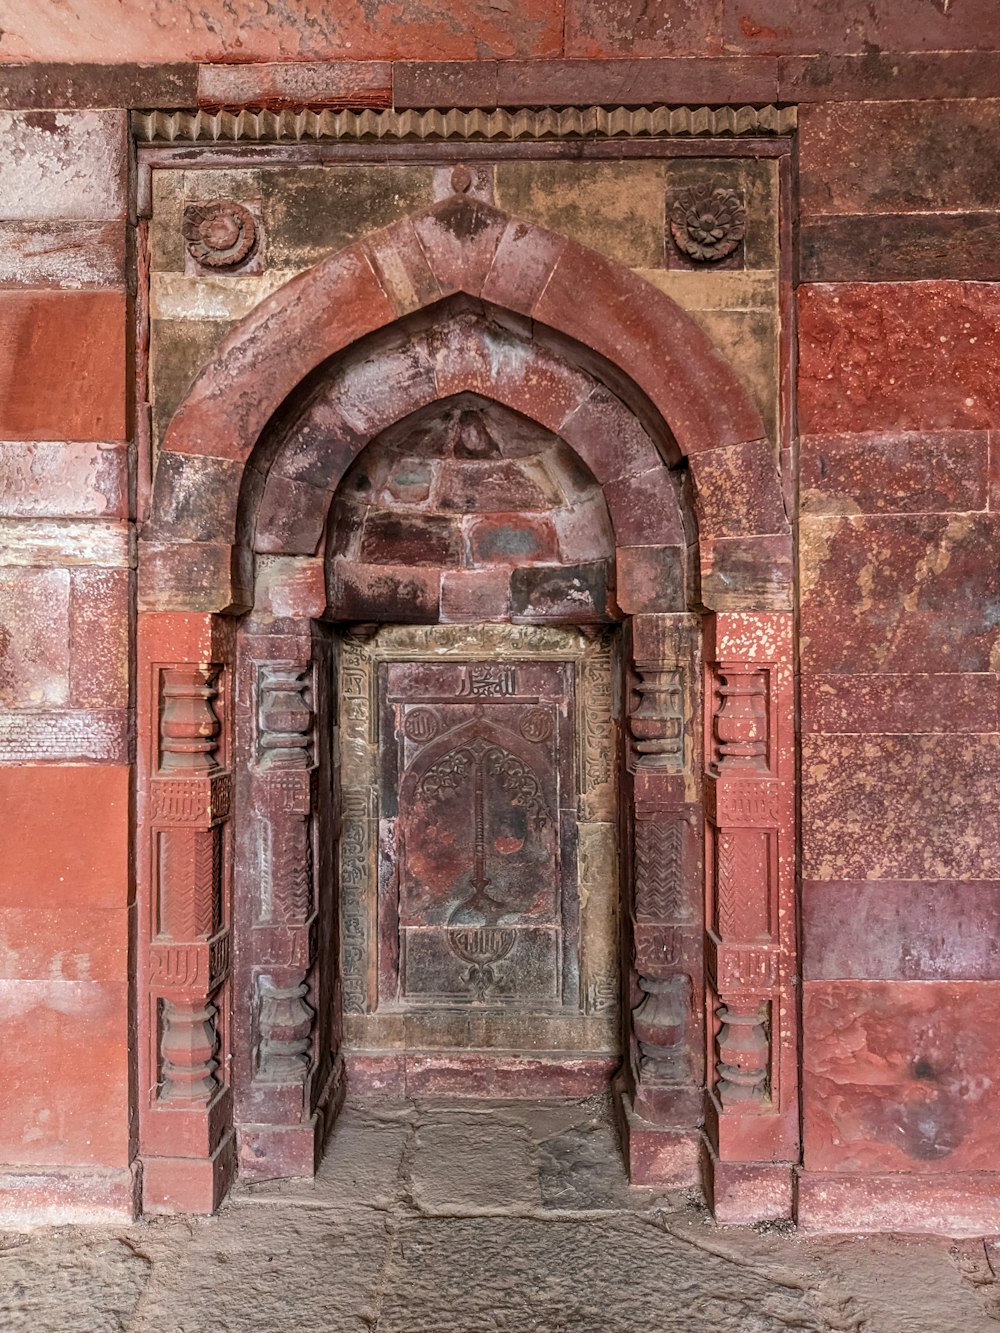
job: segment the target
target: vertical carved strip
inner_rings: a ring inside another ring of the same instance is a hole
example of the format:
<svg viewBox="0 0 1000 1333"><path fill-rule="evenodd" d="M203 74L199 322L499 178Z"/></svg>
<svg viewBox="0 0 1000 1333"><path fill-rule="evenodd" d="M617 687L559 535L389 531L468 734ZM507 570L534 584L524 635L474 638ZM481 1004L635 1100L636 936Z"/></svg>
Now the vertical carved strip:
<svg viewBox="0 0 1000 1333"><path fill-rule="evenodd" d="M639 998L632 1011L635 1109L645 1120L667 1126L698 1124L700 1071L703 1066L700 991L696 1002L694 980L702 972L700 926L702 888L698 866L696 779L692 763L696 748L693 726L697 656L697 622L683 616L640 616L633 618L628 727L628 766L632 787L632 914L635 969L634 992Z"/></svg>
<svg viewBox="0 0 1000 1333"><path fill-rule="evenodd" d="M794 1159L797 1155L797 1081L795 1042L794 754L793 749L791 619L782 613L724 613L713 617L707 689L713 704L706 721L708 768L706 791L710 836L709 1003L716 1016L714 1100L716 1111L713 1146L722 1161Z"/></svg>

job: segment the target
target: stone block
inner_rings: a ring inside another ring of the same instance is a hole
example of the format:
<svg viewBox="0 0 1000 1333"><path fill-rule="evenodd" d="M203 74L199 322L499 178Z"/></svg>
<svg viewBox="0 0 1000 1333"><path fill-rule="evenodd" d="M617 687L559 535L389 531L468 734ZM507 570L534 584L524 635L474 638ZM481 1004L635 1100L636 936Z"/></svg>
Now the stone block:
<svg viewBox="0 0 1000 1333"><path fill-rule="evenodd" d="M130 1160L129 1065L129 1002L127 981L123 975L114 981L0 980L0 1019L6 1036L0 1054L0 1154L9 1165L74 1165L127 1166ZM43 1076L45 1071L61 1070L69 1076L57 1080ZM66 946L62 938L50 941L53 955Z"/></svg>
<svg viewBox="0 0 1000 1333"><path fill-rule="evenodd" d="M609 599L607 562L602 561L589 564L555 567L525 567L514 569L511 578L511 618L515 621L535 621L572 623L578 619L586 621L603 621L609 619L608 603Z"/></svg>
<svg viewBox="0 0 1000 1333"><path fill-rule="evenodd" d="M1000 735L954 735L804 736L802 743L802 805L803 877L816 880L895 879L1000 879L1000 815L994 798L1000 773Z"/></svg>
<svg viewBox="0 0 1000 1333"><path fill-rule="evenodd" d="M868 282L940 279L957 280L1000 280L1000 253L996 244L997 214L989 212L945 213L905 213L864 216L818 216L804 222L800 227L799 282Z"/></svg>
<svg viewBox="0 0 1000 1333"><path fill-rule="evenodd" d="M124 288L126 280L126 225L121 222L8 221L0 223L0 284L7 286L78 288Z"/></svg>
<svg viewBox="0 0 1000 1333"><path fill-rule="evenodd" d="M462 196L454 196L437 205L434 210L415 219L413 225L442 293L463 292L478 296L489 273L499 241L506 228L506 219L500 214Z"/></svg>
<svg viewBox="0 0 1000 1333"><path fill-rule="evenodd" d="M664 170L661 162L521 162L502 162L496 167L495 185L497 206L516 216L530 219L560 234L566 235L630 267L657 267L661 261L663 242L663 192ZM563 95L561 101L573 100Z"/></svg>
<svg viewBox="0 0 1000 1333"><path fill-rule="evenodd" d="M128 130L126 112L118 111L80 111L0 112L0 140L5 145L0 161L0 219L5 220L44 220L101 221L127 218Z"/></svg>
<svg viewBox="0 0 1000 1333"><path fill-rule="evenodd" d="M701 599L705 606L717 611L759 610L770 611L785 610L791 606L792 568L791 538L780 536L752 536L748 537L703 540L699 542Z"/></svg>
<svg viewBox="0 0 1000 1333"><path fill-rule="evenodd" d="M803 219L832 214L896 214L922 212L991 210L997 205L996 180L1000 170L1000 150L993 130L1000 107L1000 100L963 100L892 102L833 102L804 107L799 118L800 201Z"/></svg>
<svg viewBox="0 0 1000 1333"><path fill-rule="evenodd" d="M171 418L194 381L233 326L231 322L220 319L203 319L188 318L181 320L156 320L151 323L150 374L153 431L156 442L161 442Z"/></svg>
<svg viewBox="0 0 1000 1333"><path fill-rule="evenodd" d="M0 102L6 109L55 109L186 107L195 105L199 71L189 64L144 63L122 64L106 63L98 56L99 63L79 63L71 56L55 63L5 64L0 67ZM142 60L151 59L147 51Z"/></svg>
<svg viewBox="0 0 1000 1333"><path fill-rule="evenodd" d="M943 98L987 98L995 95L1000 77L1000 53L988 51L949 50L914 53L870 49L861 55L837 55L791 56L778 58L778 93L780 101L797 103L846 101L850 102L923 100Z"/></svg>
<svg viewBox="0 0 1000 1333"><path fill-rule="evenodd" d="M806 1170L840 1173L906 1172L915 1174L994 1170L997 1149L1000 1078L996 1049L987 1038L1000 997L998 983L856 981L806 982L803 997L803 1100L804 1162Z"/></svg>
<svg viewBox="0 0 1000 1333"><path fill-rule="evenodd" d="M197 72L197 103L207 107L247 107L277 110L288 108L317 107L388 107L392 105L389 63L375 61L330 61L321 63L283 63L202 65Z"/></svg>
<svg viewBox="0 0 1000 1333"><path fill-rule="evenodd" d="M799 422L803 434L989 428L1000 423L1000 384L994 371L1000 337L1000 291L995 283L913 282L907 283L808 285L799 288Z"/></svg>
<svg viewBox="0 0 1000 1333"><path fill-rule="evenodd" d="M396 61L392 68L392 101L397 110L412 108L462 108L493 107L498 105L497 94L498 62L487 59L457 61Z"/></svg>
<svg viewBox="0 0 1000 1333"><path fill-rule="evenodd" d="M243 467L231 459L176 453L163 449L159 454L154 481L150 532L154 534L170 534L173 539L205 542L213 540L232 541L236 535L237 511Z"/></svg>
<svg viewBox="0 0 1000 1333"><path fill-rule="evenodd" d="M499 564L508 565L522 565L552 563L557 559L556 535L551 521L546 518L513 513L509 514L492 514L469 521L467 525L472 563L479 565Z"/></svg>
<svg viewBox="0 0 1000 1333"><path fill-rule="evenodd" d="M0 641L3 649L0 670L0 706L22 708L66 705L69 701L70 648L70 574L66 570L23 567L0 568Z"/></svg>
<svg viewBox="0 0 1000 1333"><path fill-rule="evenodd" d="M772 1162L738 1162L720 1161L710 1154L706 1172L709 1199L716 1222L723 1226L742 1226L791 1219L793 1211L794 1170L790 1163Z"/></svg>
<svg viewBox="0 0 1000 1333"><path fill-rule="evenodd" d="M405 315L430 305L440 297L441 290L411 223L408 219L368 235L365 242L367 251L382 286L399 315Z"/></svg>
<svg viewBox="0 0 1000 1333"><path fill-rule="evenodd" d="M692 458L690 468L695 494L695 505L700 538L734 538L752 534L777 535L788 533L789 527L771 445L763 440L722 449L707 450Z"/></svg>
<svg viewBox="0 0 1000 1333"><path fill-rule="evenodd" d="M616 554L616 598L619 608L626 614L676 612L686 610L683 546L642 545L618 548Z"/></svg>
<svg viewBox="0 0 1000 1333"><path fill-rule="evenodd" d="M725 357L747 391L763 420L761 435L766 434L772 442L778 440L780 413L779 386L779 330L775 311L753 310L740 311L708 310L691 312L693 318L709 337L721 356Z"/></svg>
<svg viewBox="0 0 1000 1333"><path fill-rule="evenodd" d="M657 58L666 46L639 59L605 59L595 58L537 61L504 61L497 66L496 103L502 106L585 105L619 106L743 104L772 102L777 92L777 60L769 58L705 56L700 49L697 60L673 57ZM631 54L631 48L621 47L621 55ZM583 51L570 50L572 55L583 55Z"/></svg>
<svg viewBox="0 0 1000 1333"><path fill-rule="evenodd" d="M325 610L326 600L324 564L321 559L263 556L256 561L256 576L254 602L254 613L256 617L269 615L281 619L293 619L301 621L320 618Z"/></svg>
<svg viewBox="0 0 1000 1333"><path fill-rule="evenodd" d="M356 7L331 9L295 0L274 11L217 0L205 0L194 22L179 24L173 0L154 0L148 5L123 11L117 0L79 0L70 26L63 14L43 12L5 15L4 51L6 60L103 61L112 56L121 61L150 61L152 52L162 62L229 63L236 56L246 62L336 61L348 53L352 62L426 59L440 61L559 55L562 42L562 5L540 5L537 0L512 0L510 9L498 10L485 0L459 0L445 12L422 0L396 21L387 21L384 12Z"/></svg>
<svg viewBox="0 0 1000 1333"><path fill-rule="evenodd" d="M481 462L464 459L445 462L439 470L435 487L435 506L441 510L460 514L546 510L559 503L560 498L543 470L530 462L497 459Z"/></svg>
<svg viewBox="0 0 1000 1333"><path fill-rule="evenodd" d="M454 570L444 572L441 585L441 619L444 623L506 620L510 615L510 572L503 568L481 570Z"/></svg>
<svg viewBox="0 0 1000 1333"><path fill-rule="evenodd" d="M604 484L622 478L651 472L662 466L662 461L651 439L638 421L615 395L600 386L563 421L560 432L600 484Z"/></svg>
<svg viewBox="0 0 1000 1333"><path fill-rule="evenodd" d="M125 906L123 894L123 906L103 911L76 907L23 906L0 907L0 975L5 980L32 980L41 978L62 982L108 982L118 984L128 975L130 918L134 909Z"/></svg>
<svg viewBox="0 0 1000 1333"><path fill-rule="evenodd" d="M303 268L393 222L396 218L429 206L432 199L432 167L416 164L387 166L373 172L368 164L354 164L282 168L262 174L262 193L269 262L278 268Z"/></svg>
<svg viewBox="0 0 1000 1333"><path fill-rule="evenodd" d="M123 444L106 444L87 442L17 441L0 443L0 474L4 478L0 494L0 518L56 518L127 517L127 447Z"/></svg>
<svg viewBox="0 0 1000 1333"><path fill-rule="evenodd" d="M439 607L441 570L434 568L415 568L408 566L364 565L337 558L328 575L329 608L337 619L350 620L407 623L427 623L437 620Z"/></svg>
<svg viewBox="0 0 1000 1333"><path fill-rule="evenodd" d="M0 522L0 564L8 566L51 566L60 567L82 565L127 568L134 562L134 535L126 521L121 520L20 518L2 518Z"/></svg>
<svg viewBox="0 0 1000 1333"><path fill-rule="evenodd" d="M565 40L564 49L567 56L589 58L623 55L634 57L661 57L665 55L696 56L716 56L722 53L721 24L721 0L706 4L693 0L654 0L649 4L629 8L608 0L566 0Z"/></svg>
<svg viewBox="0 0 1000 1333"><path fill-rule="evenodd" d="M374 565L421 566L445 566L460 562L462 554L462 534L459 520L445 515L371 510L367 513L362 534L360 560Z"/></svg>
<svg viewBox="0 0 1000 1333"><path fill-rule="evenodd" d="M993 1172L914 1174L899 1172L887 1174L840 1174L799 1171L796 1218L800 1231L807 1233L860 1233L885 1232L979 1238L1000 1232L1000 1213Z"/></svg>
<svg viewBox="0 0 1000 1333"><path fill-rule="evenodd" d="M605 485L604 493L614 530L616 542L621 546L655 545L680 546L685 544L677 481L664 464L650 471L636 474Z"/></svg>
<svg viewBox="0 0 1000 1333"><path fill-rule="evenodd" d="M228 544L184 541L178 542L145 540L138 572L138 607L140 611L185 611L206 612L223 610L235 604L246 606L251 593L235 584L233 550Z"/></svg>
<svg viewBox="0 0 1000 1333"><path fill-rule="evenodd" d="M800 439L800 510L806 514L917 513L963 512L986 509L989 460L987 432L957 431L917 431L875 435L848 434L807 436Z"/></svg>
<svg viewBox="0 0 1000 1333"><path fill-rule="evenodd" d="M993 673L971 674L846 674L805 675L799 682L802 732L871 734L982 733L999 730L997 678Z"/></svg>
<svg viewBox="0 0 1000 1333"><path fill-rule="evenodd" d="M805 673L928 672L982 672L996 669L1000 630L993 608L1000 597L1000 570L982 554L993 546L1000 518L991 513L803 517L800 527L799 555L801 583L801 659Z"/></svg>
<svg viewBox="0 0 1000 1333"><path fill-rule="evenodd" d="M958 51L992 47L995 13L989 0L975 0L960 9L929 7L918 0L901 0L889 6L872 6L861 0L845 0L832 7L827 0L774 0L769 3L723 0L723 37L727 50L751 54L769 53L824 54L930 51Z"/></svg>
<svg viewBox="0 0 1000 1333"><path fill-rule="evenodd" d="M131 575L125 570L81 569L71 570L70 633L70 699L76 709L127 709L129 704L129 655Z"/></svg>
<svg viewBox="0 0 1000 1333"><path fill-rule="evenodd" d="M54 709L21 709L0 711L0 762L7 764L36 764L44 762L126 764L130 761L131 724L128 709L69 709L62 705Z"/></svg>
<svg viewBox="0 0 1000 1333"><path fill-rule="evenodd" d="M0 869L0 906L21 908L26 902L50 909L72 908L76 910L119 909L127 904L129 875L129 771L127 766L99 765L30 765L0 768L0 798L5 814L5 853Z"/></svg>
<svg viewBox="0 0 1000 1333"><path fill-rule="evenodd" d="M604 498L598 494L559 511L553 517L557 535L561 561L568 563L584 563L613 554L615 542L614 534Z"/></svg>
<svg viewBox="0 0 1000 1333"><path fill-rule="evenodd" d="M0 379L7 387L0 404L0 439L119 441L125 437L126 309L124 294L99 291L73 292L0 290Z"/></svg>
<svg viewBox="0 0 1000 1333"><path fill-rule="evenodd" d="M805 881L802 892L803 976L808 981L858 979L885 981L1000 981L1000 945L994 928L1000 906L1000 881L864 881Z"/></svg>

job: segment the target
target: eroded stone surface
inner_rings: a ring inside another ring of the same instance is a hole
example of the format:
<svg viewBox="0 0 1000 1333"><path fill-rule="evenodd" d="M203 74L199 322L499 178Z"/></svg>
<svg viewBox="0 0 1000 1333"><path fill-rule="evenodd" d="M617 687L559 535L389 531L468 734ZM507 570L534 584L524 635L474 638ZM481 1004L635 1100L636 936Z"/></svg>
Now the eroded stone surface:
<svg viewBox="0 0 1000 1333"><path fill-rule="evenodd" d="M292 1180L242 1188L215 1219L171 1219L111 1229L58 1228L0 1235L0 1325L43 1333L253 1333L295 1329L299 1333L466 1333L473 1328L508 1333L660 1333L927 1333L928 1329L988 1333L996 1326L986 1311L996 1306L995 1245L899 1237L807 1239L779 1228L719 1228L690 1197L627 1188L604 1098L582 1102L353 1104L345 1108L315 1182Z"/></svg>

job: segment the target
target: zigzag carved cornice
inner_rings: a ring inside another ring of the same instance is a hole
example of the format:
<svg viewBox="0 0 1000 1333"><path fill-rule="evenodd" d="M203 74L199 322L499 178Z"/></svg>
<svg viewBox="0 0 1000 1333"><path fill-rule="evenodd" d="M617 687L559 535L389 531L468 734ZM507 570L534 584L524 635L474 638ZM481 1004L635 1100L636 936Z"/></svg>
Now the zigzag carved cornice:
<svg viewBox="0 0 1000 1333"><path fill-rule="evenodd" d="M526 109L397 111L387 110L217 111L134 112L131 129L138 142L158 145L180 143L288 143L318 141L526 141L589 138L710 137L789 134L797 127L797 108L769 105L761 107L591 107Z"/></svg>

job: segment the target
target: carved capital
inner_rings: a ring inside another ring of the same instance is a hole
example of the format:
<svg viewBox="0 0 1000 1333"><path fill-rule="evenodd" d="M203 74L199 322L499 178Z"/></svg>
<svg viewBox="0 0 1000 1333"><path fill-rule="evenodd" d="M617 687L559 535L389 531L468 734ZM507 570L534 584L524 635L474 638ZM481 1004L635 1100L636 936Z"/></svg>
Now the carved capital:
<svg viewBox="0 0 1000 1333"><path fill-rule="evenodd" d="M720 662L717 667L719 704L715 712L713 766L718 773L737 770L766 772L768 767L768 680L766 671L749 665Z"/></svg>
<svg viewBox="0 0 1000 1333"><path fill-rule="evenodd" d="M686 973L677 973L665 979L656 980L641 976L638 983L645 997L633 1011L633 1026L638 1044L640 1073L644 1082L663 1085L685 1084L691 1077L691 1061L687 1033L692 1001L692 981Z"/></svg>
<svg viewBox="0 0 1000 1333"><path fill-rule="evenodd" d="M730 1001L721 1005L716 1012L721 1024L716 1040L716 1091L724 1110L766 1108L769 1103L770 1034L769 1029L770 1005L765 1001L751 1008L741 1007Z"/></svg>
<svg viewBox="0 0 1000 1333"><path fill-rule="evenodd" d="M632 738L632 761L635 768L648 768L680 774L684 767L684 717L683 708L684 674L680 667L667 667L660 663L636 662L634 692L637 701L629 715L629 728Z"/></svg>
<svg viewBox="0 0 1000 1333"><path fill-rule="evenodd" d="M262 663L258 670L258 763L263 770L309 768L313 759L313 731L314 721L311 668L294 665Z"/></svg>
<svg viewBox="0 0 1000 1333"><path fill-rule="evenodd" d="M217 1010L214 1005L202 1001L164 1000L162 1004L160 1101L204 1105L210 1101L219 1086L217 1076L219 1035L215 1023Z"/></svg>
<svg viewBox="0 0 1000 1333"><path fill-rule="evenodd" d="M301 1082L310 1067L311 1034L315 1011L305 1001L310 989L305 982L288 987L276 986L270 977L262 976L258 980L259 1012L259 1036L257 1062L257 1075L263 1081L285 1083Z"/></svg>

